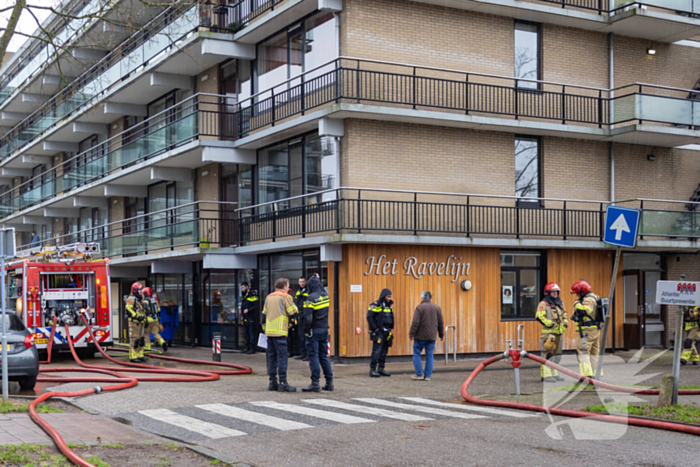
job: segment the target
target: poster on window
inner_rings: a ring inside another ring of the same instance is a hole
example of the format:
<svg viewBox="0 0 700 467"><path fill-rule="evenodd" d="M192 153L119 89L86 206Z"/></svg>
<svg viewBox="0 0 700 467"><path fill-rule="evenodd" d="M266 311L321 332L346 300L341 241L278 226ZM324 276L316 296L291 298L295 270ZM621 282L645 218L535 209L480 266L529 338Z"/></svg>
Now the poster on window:
<svg viewBox="0 0 700 467"><path fill-rule="evenodd" d="M513 302L513 286L502 286L502 303L505 304L512 304Z"/></svg>

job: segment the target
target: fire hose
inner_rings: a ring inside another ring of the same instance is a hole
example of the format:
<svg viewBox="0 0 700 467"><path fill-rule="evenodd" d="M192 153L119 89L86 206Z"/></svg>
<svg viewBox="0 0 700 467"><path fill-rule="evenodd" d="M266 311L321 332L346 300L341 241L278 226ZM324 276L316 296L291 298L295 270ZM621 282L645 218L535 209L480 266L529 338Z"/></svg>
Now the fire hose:
<svg viewBox="0 0 700 467"><path fill-rule="evenodd" d="M83 362L77 355L70 334L69 325L65 326L66 335L72 356L81 368L41 368L39 373L62 373L71 372L104 374L112 377L78 377L70 378L49 376L36 379L41 382L70 383L117 383L106 386L98 386L94 388L68 392L48 392L40 396L29 405L29 414L33 421L43 429L54 441L60 452L73 463L81 467L96 467L82 458L69 448L59 433L47 422L40 417L36 411L37 405L53 397L78 397L93 394L98 394L104 391L116 391L133 387L140 382L192 382L215 381L226 375L250 374L253 370L249 367L230 363L210 362L171 357L160 357L166 360L199 365L203 364L221 366L227 370L184 370L160 368L149 365L119 361L108 355L99 344L85 316L81 313L81 317L93 342L101 354L110 361L122 367L89 365ZM171 376L129 376L122 373L144 373L160 375L180 375L175 377ZM51 334L53 337L55 330L55 318ZM50 363L50 340L48 361L40 363Z"/></svg>
<svg viewBox="0 0 700 467"><path fill-rule="evenodd" d="M592 379L574 372L543 358L531 354L525 351L511 350L490 358L480 363L464 382L461 389L461 394L465 401L478 405L515 409L547 413L552 415L576 418L584 418L592 420L673 431L690 434L700 435L700 427L660 421L634 418L630 418L613 415L593 415L588 412L522 403L482 399L468 395L469 386L483 369L494 363L510 356L516 361L521 357L525 357L556 370L573 378L579 382L591 384L600 388L621 392L648 395L658 395L660 391L656 389L640 389L620 387ZM679 390L679 395L700 395L700 390Z"/></svg>

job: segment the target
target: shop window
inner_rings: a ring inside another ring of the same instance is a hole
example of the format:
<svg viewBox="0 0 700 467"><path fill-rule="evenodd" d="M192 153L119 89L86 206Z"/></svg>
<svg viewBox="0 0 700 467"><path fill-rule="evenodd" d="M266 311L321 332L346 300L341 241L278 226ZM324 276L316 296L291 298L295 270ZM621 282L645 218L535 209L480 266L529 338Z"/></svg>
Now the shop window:
<svg viewBox="0 0 700 467"><path fill-rule="evenodd" d="M505 320L513 320L534 319L541 292L543 272L542 268L543 260L543 254L536 252L502 252L501 257L501 318Z"/></svg>
<svg viewBox="0 0 700 467"><path fill-rule="evenodd" d="M516 21L514 33L514 77L531 80L540 80L540 29L539 24L521 21ZM515 85L519 88L532 89L539 89L539 83L528 81L517 81Z"/></svg>
<svg viewBox="0 0 700 467"><path fill-rule="evenodd" d="M539 204L538 200L534 199L540 197L541 190L540 177L540 144L538 138L516 136L515 141L515 195L520 198L519 202Z"/></svg>

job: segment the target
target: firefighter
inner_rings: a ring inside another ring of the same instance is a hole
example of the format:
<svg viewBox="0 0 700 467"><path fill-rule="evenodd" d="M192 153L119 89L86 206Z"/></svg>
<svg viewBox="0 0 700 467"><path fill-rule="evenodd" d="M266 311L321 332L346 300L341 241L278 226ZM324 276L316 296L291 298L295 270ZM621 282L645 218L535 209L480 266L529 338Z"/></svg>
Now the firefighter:
<svg viewBox="0 0 700 467"><path fill-rule="evenodd" d="M256 326L256 319L259 308L259 299L255 290L251 290L248 282L243 282L241 285L241 312L245 338L246 342L246 346L245 350L246 354L255 354L257 345Z"/></svg>
<svg viewBox="0 0 700 467"><path fill-rule="evenodd" d="M542 324L541 339L541 355L557 364L560 362L562 349L562 337L568 325L568 321L562 300L559 295L561 289L555 282L549 282L544 289L544 298L538 305L536 315L536 319ZM560 381L564 380L556 370L552 369L545 365L541 365L541 380L549 382Z"/></svg>
<svg viewBox="0 0 700 467"><path fill-rule="evenodd" d="M579 342L577 348L579 363L580 374L589 377L593 377L596 369L600 346L600 330L599 323L601 321L597 315L598 311L598 303L599 297L591 291L591 286L585 281L581 280L574 283L571 288L571 294L577 294L578 298L574 303L574 310L572 318L577 324L577 330L579 334Z"/></svg>
<svg viewBox="0 0 700 467"><path fill-rule="evenodd" d="M129 361L136 363L141 363L145 361L143 353L143 339L142 335L143 325L145 317L143 312L141 290L142 292L142 283L136 282L132 284L131 293L126 300L126 313L129 326L129 336L130 340L129 355Z"/></svg>
<svg viewBox="0 0 700 467"><path fill-rule="evenodd" d="M696 344L700 338L700 306L692 308L686 307L683 314L685 334L684 349L681 355L681 364L686 365L690 361L693 365L697 365L700 361L700 355L697 350Z"/></svg>
<svg viewBox="0 0 700 467"><path fill-rule="evenodd" d="M394 323L392 293L390 289L386 288L381 291L379 299L369 305L367 316L367 320L369 325L370 337L372 341L372 349L370 367L370 377L391 376L391 374L384 369L387 353L393 342L393 333Z"/></svg>
<svg viewBox="0 0 700 467"><path fill-rule="evenodd" d="M327 347L329 336L328 332L329 324L328 320L330 300L328 295L318 276L314 275L308 281L309 294L304 304L302 315L298 325L303 327L307 345L307 351L311 373L311 385L302 388L302 392L319 392L323 389L330 392L334 390L332 369ZM319 383L321 368L325 377L326 383L322 389Z"/></svg>
<svg viewBox="0 0 700 467"><path fill-rule="evenodd" d="M297 334L297 340L298 350L295 359L305 361L309 361L306 345L307 338L306 338L303 325L300 325L297 321L294 330ZM298 310L302 310L306 301L308 300L309 293L307 286L307 282L304 277L300 277L298 280L299 289L295 292L294 301ZM290 355L293 351L293 347L290 347Z"/></svg>
<svg viewBox="0 0 700 467"><path fill-rule="evenodd" d="M162 347L163 352L167 352L168 348L167 342L162 337L159 333L160 329L160 307L156 295L153 294L150 286L143 289L142 294L143 298L142 303L145 314L144 332L145 342L145 352L149 352L152 350L151 345L151 334L153 334L156 343Z"/></svg>

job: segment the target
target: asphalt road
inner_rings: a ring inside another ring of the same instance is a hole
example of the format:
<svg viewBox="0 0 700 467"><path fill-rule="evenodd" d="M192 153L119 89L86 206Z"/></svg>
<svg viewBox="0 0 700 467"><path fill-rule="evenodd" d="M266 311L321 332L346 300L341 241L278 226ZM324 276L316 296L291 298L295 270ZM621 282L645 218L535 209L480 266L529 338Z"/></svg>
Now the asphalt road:
<svg viewBox="0 0 700 467"><path fill-rule="evenodd" d="M387 365L393 377L369 379L366 365L334 365L336 390L332 393L268 393L263 355L224 354L224 360L253 366L255 374L223 378L213 383L142 383L130 390L89 396L78 400L79 406L88 411L107 415L143 431L204 447L249 466L305 466L504 465L541 465L548 462L558 465L685 465L697 462L698 438L689 435L589 421L584 422L511 410L498 412L480 411L458 406L460 385L479 361L463 361L445 368L444 362L438 362L431 382L412 382L410 362ZM481 374L470 393L514 400L512 370L500 363L500 369ZM524 400L541 399L547 388L543 389L537 366L527 365L522 371ZM654 384L669 364L663 358L648 366L635 364L634 373L647 373L646 384ZM290 360L289 381L298 387L308 384L308 367L303 362ZM683 367L682 384L700 383L700 367ZM598 394L587 394L566 403L568 408L600 402ZM175 349L174 353L207 360L210 355L205 350ZM606 367L607 379L632 367L621 360L616 366ZM85 385L67 384L62 389L77 389Z"/></svg>

